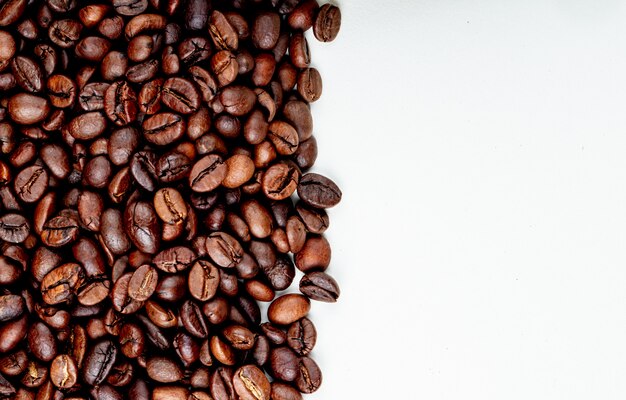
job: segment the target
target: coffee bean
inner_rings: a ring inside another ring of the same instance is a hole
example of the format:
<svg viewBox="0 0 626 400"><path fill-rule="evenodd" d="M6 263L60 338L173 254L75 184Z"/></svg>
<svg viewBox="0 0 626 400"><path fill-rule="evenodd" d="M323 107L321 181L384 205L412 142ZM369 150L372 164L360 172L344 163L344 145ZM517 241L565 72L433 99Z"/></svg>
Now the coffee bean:
<svg viewBox="0 0 626 400"><path fill-rule="evenodd" d="M199 192L208 192L218 187L226 177L227 173L227 166L223 161L221 157L217 155L212 154L204 157L194 164L189 175L189 184L192 190Z"/></svg>
<svg viewBox="0 0 626 400"><path fill-rule="evenodd" d="M309 357L302 357L298 363L298 374L295 381L297 388L303 393L309 394L318 390L322 381L322 376L321 371L315 361Z"/></svg>
<svg viewBox="0 0 626 400"><path fill-rule="evenodd" d="M333 41L337 36L340 29L341 21L341 14L339 8L331 4L324 4L319 10L313 27L315 36L319 41L326 42Z"/></svg>
<svg viewBox="0 0 626 400"><path fill-rule="evenodd" d="M306 273L315 269L322 270L326 270L330 264L331 256L331 249L328 242L324 236L311 236L306 241L303 247L295 256L295 264L300 270Z"/></svg>
<svg viewBox="0 0 626 400"><path fill-rule="evenodd" d="M21 243L26 240L30 232L30 226L28 221L24 216L17 214L6 214L0 217L0 239L9 243Z"/></svg>
<svg viewBox="0 0 626 400"><path fill-rule="evenodd" d="M155 115L145 120L142 125L144 136L149 142L161 146L170 144L180 139L183 135L185 131L185 123L183 119L180 115L168 112L164 112Z"/></svg>
<svg viewBox="0 0 626 400"><path fill-rule="evenodd" d="M86 356L82 372L82 377L85 382L91 385L98 385L104 381L110 372L117 358L118 351L116 345L111 340L105 340L94 345Z"/></svg>
<svg viewBox="0 0 626 400"><path fill-rule="evenodd" d="M160 228L156 212L151 204L145 201L139 201L130 204L127 206L124 214L125 226L128 236L136 247L141 251L148 254L153 254L157 253L160 247L160 237L158 233Z"/></svg>
<svg viewBox="0 0 626 400"><path fill-rule="evenodd" d="M179 272L185 270L191 266L196 257L195 253L190 248L181 246L171 248L160 251L153 259L153 262L156 267L164 272L173 273Z"/></svg>
<svg viewBox="0 0 626 400"><path fill-rule="evenodd" d="M326 273L318 271L314 271L303 276L300 282L300 291L311 299L326 302L335 302L339 296L340 290L336 281Z"/></svg>
<svg viewBox="0 0 626 400"><path fill-rule="evenodd" d="M298 187L298 195L304 202L314 207L323 208L329 208L334 206L340 202L342 194L340 190L333 181L321 175L313 173L308 173L301 178Z"/></svg>
<svg viewBox="0 0 626 400"><path fill-rule="evenodd" d="M260 49L267 50L272 49L277 43L280 32L280 24L281 22L280 17L277 13L269 12L261 12L255 19L252 32L252 38L254 45Z"/></svg>
<svg viewBox="0 0 626 400"><path fill-rule="evenodd" d="M271 304L268 310L268 316L271 322L282 325L288 325L302 318L307 315L310 309L310 301L304 296L296 294L286 294L274 300Z"/></svg>
<svg viewBox="0 0 626 400"><path fill-rule="evenodd" d="M38 123L44 120L50 111L50 104L46 99L25 93L19 93L10 98L8 104L8 111L9 115L14 122L25 125L30 125Z"/></svg>
<svg viewBox="0 0 626 400"><path fill-rule="evenodd" d="M164 383L173 383L183 379L183 374L181 368L170 359L163 357L154 357L147 360L146 370L149 377L157 382Z"/></svg>
<svg viewBox="0 0 626 400"><path fill-rule="evenodd" d="M246 365L241 367L234 373L233 384L235 390L241 400L269 400L271 389L270 383L262 370L253 365Z"/></svg>
<svg viewBox="0 0 626 400"><path fill-rule="evenodd" d="M274 381L271 385L271 399L278 400L302 400L303 398L299 391L291 386L285 383Z"/></svg>
<svg viewBox="0 0 626 400"><path fill-rule="evenodd" d="M60 266L49 272L43 279L41 283L41 294L46 304L54 305L68 301L73 297L75 291L84 279L84 271L80 265L73 263L68 263Z"/></svg>
<svg viewBox="0 0 626 400"><path fill-rule="evenodd" d="M142 13L147 9L148 5L148 0L113 0L112 5L114 9L118 14L126 16L133 16L138 15Z"/></svg>
<svg viewBox="0 0 626 400"><path fill-rule="evenodd" d="M217 267L205 260L198 260L193 265L190 271L188 281L189 293L195 298L201 301L207 301L214 297L219 286L219 273Z"/></svg>
<svg viewBox="0 0 626 400"><path fill-rule="evenodd" d="M226 111L232 115L237 116L243 116L250 112L256 103L256 94L250 89L243 86L228 86L220 94L220 101L223 105Z"/></svg>
<svg viewBox="0 0 626 400"><path fill-rule="evenodd" d="M190 114L196 111L200 105L200 96L191 82L182 78L174 77L165 81L162 88L162 100L163 104L175 111L182 114Z"/></svg>
<svg viewBox="0 0 626 400"><path fill-rule="evenodd" d="M138 301L144 301L150 298L156 289L158 281L158 274L154 268L147 264L141 266L133 273L128 285L129 296Z"/></svg>
<svg viewBox="0 0 626 400"><path fill-rule="evenodd" d="M243 259L243 250L238 241L231 236L223 232L215 232L208 236L206 243L206 251L213 261L222 268L233 268Z"/></svg>
<svg viewBox="0 0 626 400"><path fill-rule="evenodd" d="M135 92L127 82L123 81L119 81L110 85L106 90L104 96L104 107L107 117L118 126L124 126L134 121L137 117L137 98Z"/></svg>
<svg viewBox="0 0 626 400"><path fill-rule="evenodd" d="M52 362L50 368L50 379L55 386L61 389L68 389L72 387L76 384L78 376L78 369L73 359L68 354L63 354L56 357Z"/></svg>
<svg viewBox="0 0 626 400"><path fill-rule="evenodd" d="M277 347L271 351L270 358L270 366L273 376L284 381L290 382L295 380L298 374L298 357L289 347Z"/></svg>
<svg viewBox="0 0 626 400"><path fill-rule="evenodd" d="M73 242L77 239L79 232L79 224L77 216L73 213L60 213L59 215L51 219L44 224L41 234L41 239L44 244L51 247L61 247Z"/></svg>
<svg viewBox="0 0 626 400"><path fill-rule="evenodd" d="M282 200L287 198L293 194L296 190L300 177L299 171L291 165L284 162L278 162L267 169L263 175L262 182L262 188L264 193L269 199L276 200Z"/></svg>

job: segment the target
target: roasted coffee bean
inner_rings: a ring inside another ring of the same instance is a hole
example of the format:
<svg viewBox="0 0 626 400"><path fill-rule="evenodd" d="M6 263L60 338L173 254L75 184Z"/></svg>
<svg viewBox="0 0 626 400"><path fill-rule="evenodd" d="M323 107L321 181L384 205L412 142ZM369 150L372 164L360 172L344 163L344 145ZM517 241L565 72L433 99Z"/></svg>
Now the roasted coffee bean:
<svg viewBox="0 0 626 400"><path fill-rule="evenodd" d="M55 20L50 26L48 32L50 40L59 47L66 49L74 46L80 37L82 26L80 22L72 19L64 19L60 20Z"/></svg>
<svg viewBox="0 0 626 400"><path fill-rule="evenodd" d="M30 225L27 219L23 216L19 214L6 214L0 217L0 239L9 243L21 243L26 240L30 232Z"/></svg>
<svg viewBox="0 0 626 400"><path fill-rule="evenodd" d="M341 24L341 13L339 8L331 4L324 4L319 10L315 19L315 22L313 27L315 36L319 41L326 42L332 41L337 37Z"/></svg>
<svg viewBox="0 0 626 400"><path fill-rule="evenodd" d="M9 115L14 122L25 125L30 125L38 123L44 120L50 111L50 103L44 98L25 93L19 93L10 98L8 102L8 111Z"/></svg>
<svg viewBox="0 0 626 400"><path fill-rule="evenodd" d="M143 201L139 201L130 204L127 206L124 214L125 226L128 236L136 247L141 251L148 254L153 254L157 253L160 247L160 235L158 234L160 228L157 216L153 206L149 202Z"/></svg>
<svg viewBox="0 0 626 400"><path fill-rule="evenodd" d="M174 77L165 81L162 88L162 99L163 104L175 111L182 114L190 114L196 111L200 105L200 96L191 82L182 78Z"/></svg>
<svg viewBox="0 0 626 400"><path fill-rule="evenodd" d="M59 215L51 219L44 224L41 234L41 239L44 244L50 247L61 247L73 242L77 239L79 232L79 227L78 216L73 213L60 213Z"/></svg>
<svg viewBox="0 0 626 400"><path fill-rule="evenodd" d="M178 114L167 112L154 115L145 120L142 125L144 136L146 140L153 144L162 146L170 144L180 139L184 134L186 128L184 119Z"/></svg>
<svg viewBox="0 0 626 400"><path fill-rule="evenodd" d="M298 196L306 203L314 207L321 208L329 208L334 206L340 202L342 194L340 190L333 181L321 175L313 173L308 173L301 178L298 187Z"/></svg>
<svg viewBox="0 0 626 400"><path fill-rule="evenodd" d="M103 242L104 242L108 250L114 254L119 255L126 253L131 248L131 243L125 232L122 213L118 210L114 209L106 209L102 215L101 222L100 221Z"/></svg>
<svg viewBox="0 0 626 400"><path fill-rule="evenodd" d="M147 9L148 5L148 0L113 0L112 5L114 9L118 14L126 16L133 16L138 15L142 13Z"/></svg>
<svg viewBox="0 0 626 400"><path fill-rule="evenodd" d="M262 370L253 365L246 365L241 367L234 373L233 380L233 387L241 400L251 400L270 399L271 387L269 381Z"/></svg>
<svg viewBox="0 0 626 400"><path fill-rule="evenodd" d="M340 290L336 281L329 275L320 271L314 271L303 276L300 282L300 291L311 299L326 302L336 302L336 301L340 294Z"/></svg>
<svg viewBox="0 0 626 400"><path fill-rule="evenodd" d="M105 340L94 345L86 356L82 372L82 377L85 382L91 385L98 385L104 381L107 377L116 361L118 351L116 345L111 340Z"/></svg>
<svg viewBox="0 0 626 400"><path fill-rule="evenodd" d="M312 322L306 317L291 324L287 333L287 342L290 348L300 355L306 355L310 353L314 347L317 339L317 332Z"/></svg>
<svg viewBox="0 0 626 400"><path fill-rule="evenodd" d="M182 306L180 312L180 318L185 329L192 335L199 338L206 338L208 334L207 326L201 311L197 304L190 300L187 300Z"/></svg>
<svg viewBox="0 0 626 400"><path fill-rule="evenodd" d="M201 301L207 301L214 297L219 287L220 277L217 267L205 260L199 260L195 262L190 271L188 281L189 293L195 298Z"/></svg>
<svg viewBox="0 0 626 400"><path fill-rule="evenodd" d="M130 171L136 183L146 190L151 191L155 190L157 182L157 176L155 164L156 162L156 157L154 153L150 151L141 151L134 154L130 164Z"/></svg>
<svg viewBox="0 0 626 400"><path fill-rule="evenodd" d="M270 368L273 376L284 381L290 382L295 380L298 374L298 357L289 347L278 347L270 351Z"/></svg>
<svg viewBox="0 0 626 400"><path fill-rule="evenodd" d="M288 325L306 316L310 309L310 301L304 296L296 294L286 294L274 300L271 304L268 310L268 317L271 322L282 325Z"/></svg>
<svg viewBox="0 0 626 400"><path fill-rule="evenodd" d="M53 305L69 301L73 298L75 291L84 279L84 272L82 268L79 264L69 263L60 266L50 271L43 279L41 283L41 292L43 299L46 304Z"/></svg>
<svg viewBox="0 0 626 400"><path fill-rule="evenodd" d="M330 245L324 236L319 236L315 235L308 238L300 251L295 255L295 266L303 272L307 273L313 270L321 270L323 271L327 269L330 263L331 257L331 250Z"/></svg>
<svg viewBox="0 0 626 400"><path fill-rule="evenodd" d="M243 116L250 112L256 103L256 94L250 89L243 86L228 86L220 94L220 101L224 107L225 110L232 115L237 116Z"/></svg>
<svg viewBox="0 0 626 400"><path fill-rule="evenodd" d="M277 43L280 32L281 19L277 13L269 12L261 12L255 19L252 30L252 38L254 45L260 49L269 50L273 48Z"/></svg>
<svg viewBox="0 0 626 400"><path fill-rule="evenodd" d="M111 292L111 298L114 310L123 314L132 314L138 311L143 306L143 302L136 300L130 296L130 282L133 276L133 273L126 273L119 278L115 283ZM132 293L137 293L134 289Z"/></svg>
<svg viewBox="0 0 626 400"><path fill-rule="evenodd" d="M43 82L43 72L37 63L33 60L27 57L21 56L14 57L11 62L11 69L14 77L15 77L17 84L27 91L33 93L42 91L44 83Z"/></svg>
<svg viewBox="0 0 626 400"><path fill-rule="evenodd" d="M146 370L149 377L155 381L161 383L173 383L183 379L183 373L181 368L176 363L169 359L164 357L154 357L147 360Z"/></svg>
<svg viewBox="0 0 626 400"><path fill-rule="evenodd" d="M195 253L190 248L182 246L175 247L163 250L156 255L153 260L154 265L159 269L165 272L172 273L180 272L189 268L196 258Z"/></svg>
<svg viewBox="0 0 626 400"><path fill-rule="evenodd" d="M166 183L173 182L186 178L189 174L192 167L192 163L189 157L179 152L173 151L174 152L169 152L160 157L155 166L155 172L159 180Z"/></svg>
<svg viewBox="0 0 626 400"><path fill-rule="evenodd" d="M270 200L282 200L287 198L290 196L296 191L300 177L299 171L294 166L284 162L278 162L267 169L263 175L261 186L264 193Z"/></svg>
<svg viewBox="0 0 626 400"><path fill-rule="evenodd" d="M61 389L68 389L72 387L76 384L78 376L78 369L73 359L68 354L63 354L56 357L52 362L50 368L50 379L55 386Z"/></svg>
<svg viewBox="0 0 626 400"><path fill-rule="evenodd" d="M104 107L107 117L118 126L124 126L135 121L137 114L137 98L135 93L129 84L123 80L112 84L106 89L104 99Z"/></svg>
<svg viewBox="0 0 626 400"><path fill-rule="evenodd" d="M147 264L141 266L133 273L128 285L129 296L138 301L144 301L150 298L156 289L158 282L158 273L154 268Z"/></svg>
<svg viewBox="0 0 626 400"><path fill-rule="evenodd" d="M208 236L206 243L206 251L213 261L221 267L226 268L233 268L243 259L243 250L238 241L231 236L223 232L215 232Z"/></svg>
<svg viewBox="0 0 626 400"><path fill-rule="evenodd" d="M309 394L317 391L321 384L322 380L322 375L318 365L316 364L314 360L307 356L300 359L298 363L298 374L295 380L295 383L299 390L303 393Z"/></svg>
<svg viewBox="0 0 626 400"><path fill-rule="evenodd" d="M302 400L303 398L299 391L293 387L285 383L274 381L271 385L271 399L276 400Z"/></svg>
<svg viewBox="0 0 626 400"><path fill-rule="evenodd" d="M189 182L191 189L197 192L205 192L212 191L220 185L225 178L227 173L227 166L223 161L221 157L214 154L212 154L204 157L194 164L189 176Z"/></svg>

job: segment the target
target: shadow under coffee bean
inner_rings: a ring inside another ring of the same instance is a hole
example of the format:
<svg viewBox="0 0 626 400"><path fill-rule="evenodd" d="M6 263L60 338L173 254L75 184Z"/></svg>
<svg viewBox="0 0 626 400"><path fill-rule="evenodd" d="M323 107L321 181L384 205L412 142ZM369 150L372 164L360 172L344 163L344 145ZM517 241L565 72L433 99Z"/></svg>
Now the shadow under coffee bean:
<svg viewBox="0 0 626 400"><path fill-rule="evenodd" d="M113 0L109 1L39 0L0 0L0 399L191 400L295 400L320 388L323 374L312 356L318 333L308 315L313 301L336 302L340 295L339 285L329 273L331 247L324 235L330 224L326 210L340 203L342 192L331 179L310 171L318 152L311 106L323 93L322 77L313 62L307 31L323 43L336 39L342 22L339 8L313 0L253 1L231 0ZM267 318L261 315L260 303L269 303ZM296 268L305 275L296 283Z"/></svg>

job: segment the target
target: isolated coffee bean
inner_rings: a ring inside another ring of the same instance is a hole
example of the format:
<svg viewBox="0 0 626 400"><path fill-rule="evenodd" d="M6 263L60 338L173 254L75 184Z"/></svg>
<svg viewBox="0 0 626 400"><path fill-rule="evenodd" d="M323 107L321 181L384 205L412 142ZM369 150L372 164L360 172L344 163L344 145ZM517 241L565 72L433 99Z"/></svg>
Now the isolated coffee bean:
<svg viewBox="0 0 626 400"><path fill-rule="evenodd" d="M319 10L313 27L315 36L317 39L323 42L329 42L334 40L338 34L341 24L341 13L339 8L330 4L324 4Z"/></svg>

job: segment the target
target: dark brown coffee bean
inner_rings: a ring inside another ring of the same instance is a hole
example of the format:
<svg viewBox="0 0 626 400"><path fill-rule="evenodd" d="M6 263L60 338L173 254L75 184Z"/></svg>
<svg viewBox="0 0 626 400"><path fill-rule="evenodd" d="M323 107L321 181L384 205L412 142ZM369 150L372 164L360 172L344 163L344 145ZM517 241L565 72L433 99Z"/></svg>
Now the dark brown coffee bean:
<svg viewBox="0 0 626 400"><path fill-rule="evenodd" d="M254 22L252 33L252 38L254 45L260 49L269 50L273 48L277 43L280 32L280 26L281 22L280 17L277 13L269 12L263 12L258 14Z"/></svg>
<svg viewBox="0 0 626 400"><path fill-rule="evenodd" d="M159 269L165 272L172 273L180 272L189 268L196 258L195 253L190 248L182 246L179 246L163 250L156 255L153 260L154 265ZM184 285L184 278L181 283ZM178 288L183 290L184 288ZM159 290L157 287L157 293Z"/></svg>
<svg viewBox="0 0 626 400"><path fill-rule="evenodd" d="M0 322L3 322L11 320L21 316L25 309L25 303L23 297L16 295L7 294L0 296Z"/></svg>
<svg viewBox="0 0 626 400"><path fill-rule="evenodd" d="M302 249L296 254L294 259L297 268L306 273L315 270L321 270L323 271L327 269L330 263L331 257L331 250L330 245L324 236L319 236L315 235L309 237L306 241Z"/></svg>
<svg viewBox="0 0 626 400"><path fill-rule="evenodd" d="M146 190L152 191L156 190L157 178L155 163L156 165L156 157L154 153L150 151L141 151L134 154L130 164L130 171L135 181L140 186Z"/></svg>
<svg viewBox="0 0 626 400"><path fill-rule="evenodd" d="M318 390L322 382L322 373L315 361L309 357L302 357L298 363L298 374L295 381L296 385L301 392L309 394Z"/></svg>
<svg viewBox="0 0 626 400"><path fill-rule="evenodd" d="M21 56L16 56L11 62L11 69L18 85L27 91L33 93L42 91L44 81L43 72L37 63L33 60L27 57Z"/></svg>
<svg viewBox="0 0 626 400"><path fill-rule="evenodd" d="M223 268L233 268L242 260L243 254L243 250L238 241L231 236L223 232L215 232L207 237L206 246L207 253L216 264Z"/></svg>
<svg viewBox="0 0 626 400"><path fill-rule="evenodd" d="M77 57L93 62L101 62L111 47L111 42L107 39L96 36L89 36L80 40L75 47L75 53Z"/></svg>
<svg viewBox="0 0 626 400"><path fill-rule="evenodd" d="M133 275L132 273L126 273L119 278L115 283L111 292L111 298L114 310L122 314L131 314L135 313L143 306L143 302L133 299L129 293L130 282Z"/></svg>
<svg viewBox="0 0 626 400"><path fill-rule="evenodd" d="M32 355L41 361L48 362L52 360L57 354L57 346L56 341L51 331L48 326L41 322L37 322L30 326L28 334L28 347Z"/></svg>
<svg viewBox="0 0 626 400"><path fill-rule="evenodd" d="M107 126L107 122L106 119L102 113L97 111L93 111L82 114L73 119L68 126L69 133L75 138L81 140L91 140L101 135L105 130Z"/></svg>
<svg viewBox="0 0 626 400"><path fill-rule="evenodd" d="M161 106L162 88L164 82L162 78L157 78L143 85L140 92L138 97L139 107L140 111L150 115L156 114L160 110Z"/></svg>
<svg viewBox="0 0 626 400"><path fill-rule="evenodd" d="M302 400L303 398L299 391L291 386L285 383L274 381L271 385L271 399L276 400Z"/></svg>
<svg viewBox="0 0 626 400"><path fill-rule="evenodd" d="M340 202L342 194L341 191L333 181L321 175L313 173L308 173L301 178L298 187L298 195L304 202L314 207L321 208L329 208L335 206Z"/></svg>
<svg viewBox="0 0 626 400"><path fill-rule="evenodd" d="M329 275L320 271L314 271L303 276L300 282L300 291L311 299L326 302L336 302L336 301L340 294L340 290L336 281Z"/></svg>
<svg viewBox="0 0 626 400"><path fill-rule="evenodd" d="M129 42L127 51L129 59L134 62L142 62L147 60L151 56L154 49L155 44L151 36L147 35L139 35L134 38Z"/></svg>
<svg viewBox="0 0 626 400"><path fill-rule="evenodd" d="M272 200L282 200L292 195L296 190L300 178L298 170L291 165L284 162L279 162L267 169L263 175L262 182L262 190L267 197Z"/></svg>
<svg viewBox="0 0 626 400"><path fill-rule="evenodd" d="M290 325L287 334L287 342L290 348L292 348L298 355L306 355L310 353L314 347L317 339L317 332L312 322L308 318L304 318L297 321Z"/></svg>
<svg viewBox="0 0 626 400"><path fill-rule="evenodd" d="M126 77L130 82L137 83L142 83L150 80L156 77L159 67L159 62L156 60L149 60L142 63L134 65L128 69L126 73Z"/></svg>
<svg viewBox="0 0 626 400"><path fill-rule="evenodd" d="M77 213L71 212L63 213L62 211L59 215L51 219L44 224L41 234L41 239L44 244L50 247L61 247L73 242L77 239L79 232L79 225Z"/></svg>
<svg viewBox="0 0 626 400"><path fill-rule="evenodd" d="M94 385L98 385L106 379L110 372L117 358L117 347L111 340L105 340L94 345L87 355L85 361L82 371L82 378L87 384Z"/></svg>
<svg viewBox="0 0 626 400"><path fill-rule="evenodd" d="M102 215L100 226L101 225L102 238L106 246L113 254L118 255L126 253L131 248L131 243L125 232L122 214L119 210L108 208Z"/></svg>
<svg viewBox="0 0 626 400"><path fill-rule="evenodd" d="M165 183L174 182L185 178L189 175L192 165L190 159L183 154L176 152L170 152L163 155L158 161L155 167L155 171L160 181Z"/></svg>
<svg viewBox="0 0 626 400"><path fill-rule="evenodd" d="M125 27L124 32L127 39L131 39L144 31L161 30L165 28L167 21L165 17L157 14L143 14L139 13L128 22Z"/></svg>
<svg viewBox="0 0 626 400"><path fill-rule="evenodd" d="M139 144L139 134L136 128L129 127L123 127L112 132L107 144L107 154L112 163L118 166L129 163L134 152Z"/></svg>
<svg viewBox="0 0 626 400"><path fill-rule="evenodd" d="M80 19L84 26L91 28L95 27L104 17L110 9L108 5L100 4L90 5L84 7L79 10L78 14Z"/></svg>
<svg viewBox="0 0 626 400"><path fill-rule="evenodd" d="M332 41L337 37L341 24L341 13L339 8L331 4L324 4L319 10L313 27L315 36L319 41L326 42Z"/></svg>
<svg viewBox="0 0 626 400"><path fill-rule="evenodd" d="M179 113L184 114L190 114L196 111L200 105L200 96L191 82L182 78L174 77L165 81L162 88L162 101L166 106Z"/></svg>
<svg viewBox="0 0 626 400"><path fill-rule="evenodd" d="M160 235L158 234L160 228L156 212L150 203L145 201L140 201L129 204L126 208L124 216L126 232L133 243L140 251L149 254L154 254L159 251L160 243Z"/></svg>
<svg viewBox="0 0 626 400"><path fill-rule="evenodd" d="M145 346L145 335L138 325L131 323L125 323L122 327L119 336L121 352L127 357L131 359L135 359L143 353Z"/></svg>
<svg viewBox="0 0 626 400"><path fill-rule="evenodd" d="M298 357L289 347L279 347L272 350L270 354L270 368L273 376L281 380L289 382L294 381L298 374Z"/></svg>
<svg viewBox="0 0 626 400"><path fill-rule="evenodd" d="M173 383L183 379L183 373L180 367L170 359L163 357L152 357L147 362L146 369L148 376L156 382L165 383Z"/></svg>
<svg viewBox="0 0 626 400"><path fill-rule="evenodd" d="M79 21L70 19L55 20L50 26L48 33L50 40L59 47L66 49L74 46L80 37L82 26Z"/></svg>
<svg viewBox="0 0 626 400"><path fill-rule="evenodd" d="M256 103L256 94L250 89L243 86L229 86L220 93L220 101L223 105L225 110L232 115L237 116L243 116L250 112Z"/></svg>
<svg viewBox="0 0 626 400"><path fill-rule="evenodd" d="M133 16L138 15L142 13L147 10L148 4L148 0L113 0L112 5L114 9L118 14L126 16Z"/></svg>
<svg viewBox="0 0 626 400"><path fill-rule="evenodd" d="M134 121L137 117L137 98L135 93L128 83L124 81L118 81L109 86L106 90L104 100L104 107L107 117L118 126L124 126Z"/></svg>
<svg viewBox="0 0 626 400"><path fill-rule="evenodd" d="M199 31L204 30L207 26L208 21L209 17L210 7L210 2L207 0L192 0L188 1L184 10L185 16L185 26L188 30L195 31Z"/></svg>
<svg viewBox="0 0 626 400"><path fill-rule="evenodd" d="M208 334L207 326L201 311L197 304L188 299L182 306L180 312L180 318L185 329L192 335L199 338L206 338Z"/></svg>
<svg viewBox="0 0 626 400"><path fill-rule="evenodd" d="M83 172L83 184L87 186L91 186L95 188L101 189L105 187L109 184L110 177L112 170L111 164L107 157L103 156L98 156L91 159L85 166Z"/></svg>
<svg viewBox="0 0 626 400"><path fill-rule="evenodd" d="M321 97L322 91L322 81L321 76L318 70L314 68L307 68L299 73L297 84L297 88L299 93L303 99L310 103L317 101Z"/></svg>
<svg viewBox="0 0 626 400"><path fill-rule="evenodd" d="M161 146L170 144L180 139L184 134L186 126L185 127L185 122L181 116L177 114L168 112L164 112L155 115L145 120L142 125L144 136L149 142Z"/></svg>
<svg viewBox="0 0 626 400"><path fill-rule="evenodd" d="M60 266L49 272L43 279L41 285L41 292L43 299L46 304L54 305L71 300L77 287L81 284L84 278L84 271L80 265L73 263L68 263Z"/></svg>
<svg viewBox="0 0 626 400"><path fill-rule="evenodd" d="M106 90L111 86L107 83L100 82L98 83L90 83L85 86L80 92L78 98L78 102L81 108L86 111L96 111L104 109L104 99Z"/></svg>
<svg viewBox="0 0 626 400"><path fill-rule="evenodd" d="M255 343L255 334L251 331L243 326L237 325L233 325L226 327L223 331L223 335L233 348L240 350L249 350L253 348Z"/></svg>
<svg viewBox="0 0 626 400"><path fill-rule="evenodd" d="M262 370L253 365L245 365L234 372L233 385L236 392L241 400L269 400L270 398L271 388L270 383Z"/></svg>
<svg viewBox="0 0 626 400"><path fill-rule="evenodd" d="M5 214L0 217L0 239L9 243L21 243L26 240L30 232L30 224L24 216L17 214Z"/></svg>
<svg viewBox="0 0 626 400"><path fill-rule="evenodd" d="M209 22L209 32L216 47L223 50L228 50L235 51L239 46L238 37L237 33L223 13L215 9L211 14Z"/></svg>
<svg viewBox="0 0 626 400"><path fill-rule="evenodd" d="M190 294L195 298L201 301L207 301L214 297L217 291L220 282L218 269L214 265L207 261L203 260L197 260L194 264L189 273L188 285Z"/></svg>

